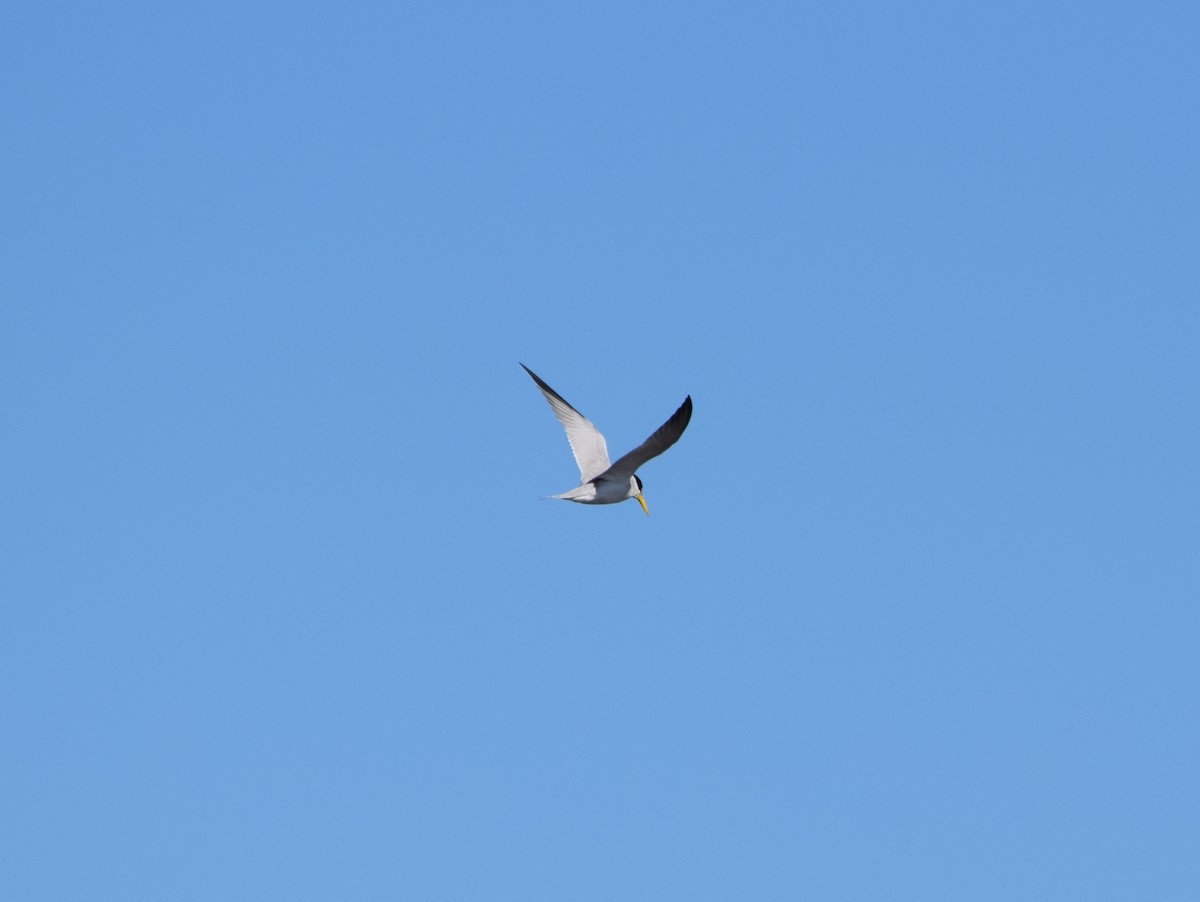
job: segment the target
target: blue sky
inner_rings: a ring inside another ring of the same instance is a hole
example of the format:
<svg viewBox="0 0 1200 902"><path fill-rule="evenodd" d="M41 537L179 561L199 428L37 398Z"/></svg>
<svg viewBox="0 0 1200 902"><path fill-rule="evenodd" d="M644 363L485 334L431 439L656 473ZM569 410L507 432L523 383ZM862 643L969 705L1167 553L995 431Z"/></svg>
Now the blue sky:
<svg viewBox="0 0 1200 902"><path fill-rule="evenodd" d="M0 163L0 461L1 896L17 899L1014 899L1194 899L1200 891L1198 453L1200 18L1193 4L455 4L30 4L3 13ZM680 444L642 470L651 517L632 504L595 508L537 500L573 486L577 475L558 423L517 360L525 362L603 429L614 455L629 450L692 394L696 414Z"/></svg>

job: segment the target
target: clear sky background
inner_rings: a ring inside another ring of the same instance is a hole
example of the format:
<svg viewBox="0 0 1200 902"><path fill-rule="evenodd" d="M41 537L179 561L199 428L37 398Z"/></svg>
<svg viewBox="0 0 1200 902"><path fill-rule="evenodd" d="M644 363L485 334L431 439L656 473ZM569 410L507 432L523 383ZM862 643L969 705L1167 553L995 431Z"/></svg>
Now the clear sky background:
<svg viewBox="0 0 1200 902"><path fill-rule="evenodd" d="M11 4L0 21L0 857L4 899L1200 899L1200 489L1200 113L1200 14L1195 3L472 4L432 3ZM603 429L615 456L641 441L691 393L696 413L681 443L641 471L651 511L539 501L578 479L563 433L518 361L525 362Z"/></svg>

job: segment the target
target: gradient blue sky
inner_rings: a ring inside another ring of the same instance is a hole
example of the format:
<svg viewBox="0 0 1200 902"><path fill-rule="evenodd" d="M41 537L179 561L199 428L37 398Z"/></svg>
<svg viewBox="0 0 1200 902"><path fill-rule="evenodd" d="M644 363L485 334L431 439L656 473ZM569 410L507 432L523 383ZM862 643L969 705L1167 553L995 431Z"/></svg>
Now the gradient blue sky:
<svg viewBox="0 0 1200 902"><path fill-rule="evenodd" d="M10 899L1200 899L1200 545L1200 166L1200 15L1195 4L826 4L118 3L16 4L0 24L0 414L0 722L0 896ZM577 478L562 432L518 361L522 359L600 426L618 455L646 437L690 392L696 414L681 443L642 471L651 510L541 502Z"/></svg>

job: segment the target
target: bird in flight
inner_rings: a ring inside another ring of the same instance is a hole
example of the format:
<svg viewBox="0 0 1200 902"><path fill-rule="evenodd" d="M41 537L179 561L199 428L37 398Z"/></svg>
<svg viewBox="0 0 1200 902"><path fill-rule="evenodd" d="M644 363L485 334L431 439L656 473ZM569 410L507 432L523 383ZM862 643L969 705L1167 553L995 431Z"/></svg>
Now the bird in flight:
<svg viewBox="0 0 1200 902"><path fill-rule="evenodd" d="M689 395L675 413L642 444L610 465L605 439L598 429L523 363L521 365L539 387L565 431L580 472L581 484L572 490L548 497L588 504L612 504L634 497L648 516L649 512L643 496L643 483L635 473L643 464L664 452L678 440L689 423L692 413L692 400Z"/></svg>

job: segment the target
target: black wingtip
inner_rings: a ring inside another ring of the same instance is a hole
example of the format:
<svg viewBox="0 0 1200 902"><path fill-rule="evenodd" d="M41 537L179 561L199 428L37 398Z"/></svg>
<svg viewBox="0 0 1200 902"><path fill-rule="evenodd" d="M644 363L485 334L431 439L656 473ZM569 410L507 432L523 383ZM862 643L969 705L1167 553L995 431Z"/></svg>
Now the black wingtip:
<svg viewBox="0 0 1200 902"><path fill-rule="evenodd" d="M690 393L672 418L674 420L678 419L680 423L679 430L681 434L688 424L692 416L693 404Z"/></svg>
<svg viewBox="0 0 1200 902"><path fill-rule="evenodd" d="M547 393L578 414L579 412L568 402L535 373L522 363L520 364L543 392Z"/></svg>
<svg viewBox="0 0 1200 902"><path fill-rule="evenodd" d="M693 407L691 396L689 394L680 406L660 429L669 431L674 433L671 444L677 441L689 424L692 417Z"/></svg>

